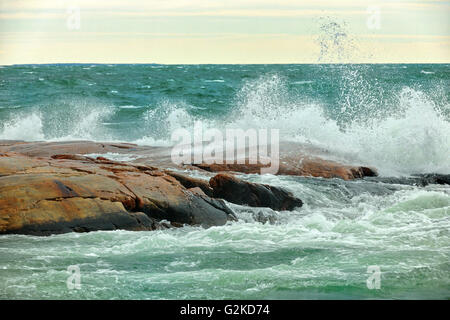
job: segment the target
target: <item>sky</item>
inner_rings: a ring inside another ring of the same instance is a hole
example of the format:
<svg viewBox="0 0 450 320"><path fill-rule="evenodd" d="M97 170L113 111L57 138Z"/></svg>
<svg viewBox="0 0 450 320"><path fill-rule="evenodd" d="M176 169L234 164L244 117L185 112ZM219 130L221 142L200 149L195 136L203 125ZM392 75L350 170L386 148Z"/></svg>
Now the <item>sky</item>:
<svg viewBox="0 0 450 320"><path fill-rule="evenodd" d="M176 64L226 63L450 63L450 1L434 0L95 0L0 0L0 65L35 63L153 63Z"/></svg>

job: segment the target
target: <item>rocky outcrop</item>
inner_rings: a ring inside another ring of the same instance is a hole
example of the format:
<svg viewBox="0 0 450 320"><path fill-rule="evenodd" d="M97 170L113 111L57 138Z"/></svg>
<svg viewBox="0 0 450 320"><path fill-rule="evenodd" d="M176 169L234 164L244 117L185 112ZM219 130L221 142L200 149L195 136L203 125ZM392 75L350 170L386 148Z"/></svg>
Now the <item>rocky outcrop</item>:
<svg viewBox="0 0 450 320"><path fill-rule="evenodd" d="M44 235L74 231L113 230L117 229L136 230L151 230L171 226L181 226L185 224L206 226L222 225L235 218L232 212L221 199L212 199L207 196L191 192L176 179L153 167L121 163L102 158L94 159L77 155L55 155L49 158L33 158L13 153L3 153L0 157L0 233L15 233ZM170 222L164 224L163 219Z"/></svg>
<svg viewBox="0 0 450 320"><path fill-rule="evenodd" d="M272 186L261 184L247 182L239 179L233 175L224 173L218 174L209 180L209 182L202 179L198 179L168 170L164 172L174 177L185 187L193 193L204 196L224 199L232 203L254 207L267 207L276 210L291 210L302 205L302 201L296 198L289 192L283 189Z"/></svg>
<svg viewBox="0 0 450 320"><path fill-rule="evenodd" d="M418 174L420 175L416 175L416 176L420 181L423 186L425 186L429 184L433 184L450 185L450 174Z"/></svg>
<svg viewBox="0 0 450 320"><path fill-rule="evenodd" d="M268 207L274 210L293 210L294 208L301 207L303 203L300 199L296 198L289 192L284 189L262 184L252 183L240 180L229 174L219 174L210 179L210 184L213 190L214 197L221 198L233 203L242 205L246 205L254 207Z"/></svg>
<svg viewBox="0 0 450 320"><path fill-rule="evenodd" d="M340 178L345 180L349 180L367 177L376 176L377 174L375 170L367 167L343 165L335 162L316 158L312 159L303 159L296 161L292 161L292 159L288 159L279 165L279 169L276 175L309 176L313 177L334 178ZM243 164L207 164L204 163L193 165L199 168L211 172L235 172L249 174L260 174L261 168L266 166L259 163L255 164L251 164L247 163Z"/></svg>
<svg viewBox="0 0 450 320"><path fill-rule="evenodd" d="M289 210L302 205L301 200L294 197L288 192L280 188L243 181L229 174L220 174L208 181L194 178L175 172L160 169L151 166L113 161L103 157L94 158L80 155L58 154L47 157L31 157L11 152L0 153L0 234L16 233L23 234L45 235L69 232L83 232L99 230L150 230L187 225L213 226L222 225L228 221L238 220L222 198L233 203L259 207L267 207L277 210Z"/></svg>
<svg viewBox="0 0 450 320"><path fill-rule="evenodd" d="M189 189L190 188L198 188L202 190L205 195L209 196L213 196L213 191L208 181L202 180L203 179L198 179L185 175L171 171L167 170L166 169L165 173L173 177L178 181L185 187Z"/></svg>
<svg viewBox="0 0 450 320"><path fill-rule="evenodd" d="M103 154L108 153L134 155L138 158L132 163L140 163L160 168L199 169L211 172L234 172L259 174L264 166L260 163L250 164L248 159L243 159L244 164L200 164L181 166L175 165L171 160L171 149L166 147L139 146L134 144L124 143L103 143L87 141L52 142L0 141L0 153L13 152L35 157L48 157L54 155L68 155ZM280 148L280 157L278 175L308 176L312 177L337 178L348 180L378 175L375 169L362 166L347 165L336 161L324 160L327 154L308 149L304 146L293 144L282 144ZM209 191L203 187L199 187L208 195ZM188 181L179 181L183 183L188 183ZM305 156L305 152L310 155Z"/></svg>
<svg viewBox="0 0 450 320"><path fill-rule="evenodd" d="M141 149L136 145L127 143L103 143L87 141L73 141L51 142L32 142L16 141L0 140L0 149L4 152L13 152L34 157L47 157L58 154L61 155L87 154L94 153L108 153L106 152L116 153L137 152Z"/></svg>
<svg viewBox="0 0 450 320"><path fill-rule="evenodd" d="M367 179L372 181L390 184L409 185L415 186L424 187L430 184L450 185L450 174L417 174L407 177L383 177L369 178Z"/></svg>
<svg viewBox="0 0 450 320"><path fill-rule="evenodd" d="M80 232L98 230L152 230L171 227L179 227L187 224L207 227L221 225L237 218L224 201L256 207L267 207L277 210L291 210L302 205L302 201L284 189L242 181L229 174L218 174L209 181L190 177L172 169L187 169L171 164L169 148L147 147L124 143L101 143L85 141L53 142L0 141L0 233L18 233L43 235L73 231ZM349 179L358 178L377 174L370 168L348 166L315 158L307 158L290 155L282 158L279 174ZM261 165L236 165L201 164L187 168L215 172L228 171L250 173L260 173ZM94 155L107 153L132 155L138 158L134 161L125 163Z"/></svg>

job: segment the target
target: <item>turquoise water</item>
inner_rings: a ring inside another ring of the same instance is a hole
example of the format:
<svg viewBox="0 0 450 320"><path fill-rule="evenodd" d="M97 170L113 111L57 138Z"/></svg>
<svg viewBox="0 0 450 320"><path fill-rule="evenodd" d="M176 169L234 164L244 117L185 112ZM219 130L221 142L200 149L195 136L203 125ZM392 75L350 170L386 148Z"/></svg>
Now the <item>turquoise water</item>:
<svg viewBox="0 0 450 320"><path fill-rule="evenodd" d="M387 175L401 175L419 172L439 172L448 173L450 153L449 141L450 93L450 64L408 65L100 65L89 65L28 65L4 66L0 68L0 139L47 140L65 140L82 139L102 141L123 141L154 145L169 145L172 132L179 128L192 128L195 121L201 120L205 126L222 129L226 127L251 128L281 128L280 139L310 144L328 150L334 155L351 155L356 162L375 166Z"/></svg>
<svg viewBox="0 0 450 320"><path fill-rule="evenodd" d="M0 237L0 298L207 299L379 299L450 299L450 190L448 186L431 185L424 187L387 183L375 179L350 182L299 177L242 175L243 179L285 187L304 201L305 205L296 211L282 212L231 205L240 220L221 227L205 229L191 227L151 232L98 232L40 237L13 235ZM206 127L279 128L281 141L293 141L320 149L331 157L376 167L382 176L404 177L416 173L450 173L450 65L409 65L402 65L116 65L50 65L6 66L0 67L0 139L128 141L144 145L171 145L170 134L177 128L191 128L195 120L202 120ZM66 283L69 265L78 265L81 273L81 290L68 290ZM368 266L378 266L381 272L380 289L369 290L366 284ZM206 179L207 175L188 173Z"/></svg>

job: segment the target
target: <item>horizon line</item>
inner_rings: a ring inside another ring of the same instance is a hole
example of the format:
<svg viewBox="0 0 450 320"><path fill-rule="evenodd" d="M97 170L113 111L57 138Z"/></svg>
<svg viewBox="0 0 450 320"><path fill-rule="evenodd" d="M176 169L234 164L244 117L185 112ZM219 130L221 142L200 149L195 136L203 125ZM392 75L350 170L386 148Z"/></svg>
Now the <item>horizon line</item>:
<svg viewBox="0 0 450 320"><path fill-rule="evenodd" d="M22 63L4 64L0 64L1 67L8 66L21 66L44 65L162 65L160 66L168 65L166 66L175 65L242 65L370 65L403 64L413 65L414 64L450 64L450 61L446 62L291 62L269 63L168 63L146 62L121 62L117 63L111 62L64 62L42 63Z"/></svg>

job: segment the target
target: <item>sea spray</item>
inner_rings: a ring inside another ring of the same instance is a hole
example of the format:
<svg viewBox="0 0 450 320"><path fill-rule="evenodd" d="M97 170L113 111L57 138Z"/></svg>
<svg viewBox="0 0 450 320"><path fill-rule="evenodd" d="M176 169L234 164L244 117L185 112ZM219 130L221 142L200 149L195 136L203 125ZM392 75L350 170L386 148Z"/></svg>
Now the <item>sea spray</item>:
<svg viewBox="0 0 450 320"><path fill-rule="evenodd" d="M227 128L256 129L280 129L280 141L292 141L305 146L304 150L321 150L323 156L350 163L376 167L381 175L402 175L431 172L448 173L450 98L448 92L448 65L376 65L324 65L218 66L159 66L155 68L143 65L119 65L111 67L99 65L87 71L80 66L31 66L33 73L52 72L56 80L41 82L38 89L30 89L36 75L20 73L25 78L20 83L8 81L14 77L16 66L4 67L0 71L5 82L0 97L0 138L31 140L75 140L118 141L170 147L173 143L170 138L173 131L182 128L192 131L195 121L201 121L205 127L223 130ZM132 71L135 78L133 82L122 82L122 75ZM69 75L77 81L57 81L59 73L63 79ZM165 80L168 75L175 81L169 83ZM104 73L111 73L110 69L116 70L105 78ZM123 108L123 106L139 106L139 108ZM425 75L422 70L435 73ZM213 79L224 81L205 81Z"/></svg>
<svg viewBox="0 0 450 320"><path fill-rule="evenodd" d="M43 131L43 125L40 113L32 113L28 115L22 115L20 114L13 117L9 120L3 121L3 125L2 130L0 134L0 139L17 140L26 140L30 141L39 140L44 140L45 138Z"/></svg>

